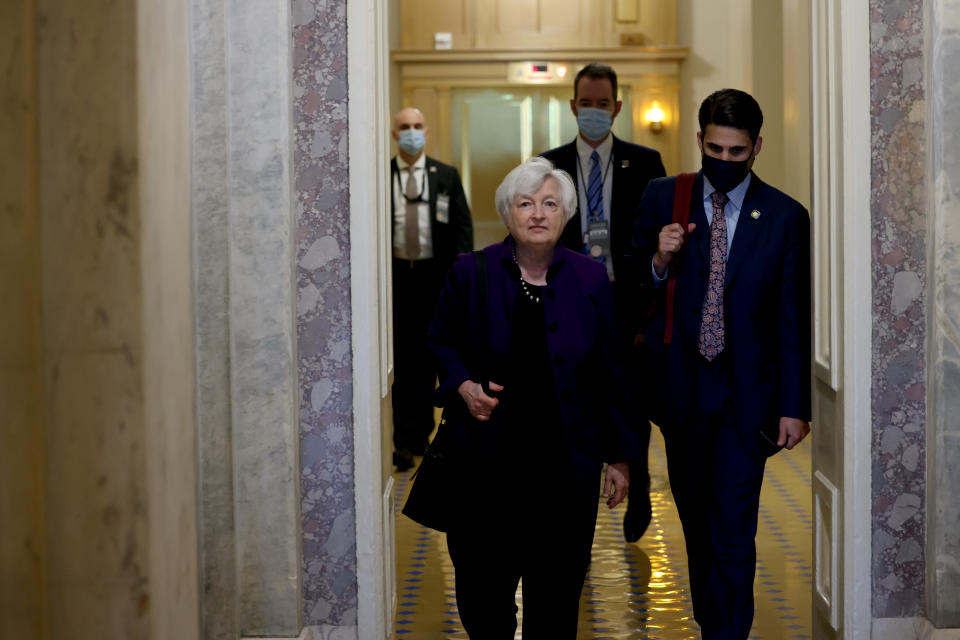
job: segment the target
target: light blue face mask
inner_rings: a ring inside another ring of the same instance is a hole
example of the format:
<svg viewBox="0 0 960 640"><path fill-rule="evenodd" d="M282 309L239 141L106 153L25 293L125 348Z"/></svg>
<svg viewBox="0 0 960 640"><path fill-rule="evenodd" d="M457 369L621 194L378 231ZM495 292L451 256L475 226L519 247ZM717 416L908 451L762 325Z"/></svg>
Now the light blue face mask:
<svg viewBox="0 0 960 640"><path fill-rule="evenodd" d="M425 145L425 135L423 129L411 129L401 130L398 134L398 145L401 150L410 155L417 155Z"/></svg>
<svg viewBox="0 0 960 640"><path fill-rule="evenodd" d="M579 107L577 118L578 126L581 132L587 139L596 141L605 137L612 127L613 112L604 109L584 107Z"/></svg>

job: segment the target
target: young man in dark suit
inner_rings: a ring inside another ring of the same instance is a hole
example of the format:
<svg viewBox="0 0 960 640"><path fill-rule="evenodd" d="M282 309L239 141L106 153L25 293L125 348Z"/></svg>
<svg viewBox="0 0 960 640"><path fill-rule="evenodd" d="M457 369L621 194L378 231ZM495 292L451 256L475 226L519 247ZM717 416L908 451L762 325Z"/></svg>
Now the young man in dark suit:
<svg viewBox="0 0 960 640"><path fill-rule="evenodd" d="M416 108L404 108L396 115L392 134L398 145L398 155L391 160L391 220L393 292L394 368L392 395L394 431L394 463L401 472L414 465L414 455L422 455L434 426L432 395L437 377L427 350L426 336L445 277L458 254L473 251L473 233L470 212L457 169L426 156L423 150L428 132L423 114Z"/></svg>
<svg viewBox="0 0 960 640"><path fill-rule="evenodd" d="M629 266L632 235L641 197L649 181L666 174L658 151L621 140L611 133L612 123L621 110L616 73L610 66L600 63L591 63L579 71L574 80L574 96L569 105L578 122L579 134L574 141L543 153L555 166L571 175L578 189L578 211L566 226L561 239L565 247L591 255L605 263L612 284L621 343L627 356L627 371L636 378L640 379L634 345L646 311L643 296L638 295L639 285L633 277L635 270ZM641 458L630 463L631 485L627 509L624 519L624 537L633 543L643 535L651 519L647 457L650 427L645 418L638 418L637 422L643 453Z"/></svg>
<svg viewBox="0 0 960 640"><path fill-rule="evenodd" d="M650 371L646 389L652 418L665 435L670 482L686 538L694 612L705 640L745 640L750 632L754 611L753 590L759 498L766 457L783 448L791 449L809 433L811 356L810 331L809 215L801 204L761 180L750 170L761 147L762 112L755 99L740 90L724 89L711 94L700 106L698 140L702 153L702 168L693 181L687 227L673 221L677 177L652 181L643 198L634 241L640 275L656 290L656 306L646 332ZM672 296L667 280L675 278Z"/></svg>

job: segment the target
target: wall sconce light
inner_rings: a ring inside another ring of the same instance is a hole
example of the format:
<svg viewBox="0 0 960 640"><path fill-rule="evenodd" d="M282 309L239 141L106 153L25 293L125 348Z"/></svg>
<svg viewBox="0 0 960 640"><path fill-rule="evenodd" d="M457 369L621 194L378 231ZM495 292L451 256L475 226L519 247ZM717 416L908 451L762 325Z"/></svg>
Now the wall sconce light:
<svg viewBox="0 0 960 640"><path fill-rule="evenodd" d="M651 131L656 134L661 132L663 129L663 124L665 117L664 113L658 102L654 101L650 107L645 113L645 119Z"/></svg>

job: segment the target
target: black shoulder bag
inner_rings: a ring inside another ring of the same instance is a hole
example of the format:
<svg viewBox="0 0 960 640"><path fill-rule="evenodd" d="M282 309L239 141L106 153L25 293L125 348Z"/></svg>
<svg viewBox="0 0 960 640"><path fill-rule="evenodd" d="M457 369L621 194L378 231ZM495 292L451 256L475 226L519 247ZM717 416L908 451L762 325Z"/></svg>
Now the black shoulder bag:
<svg viewBox="0 0 960 640"><path fill-rule="evenodd" d="M446 408L436 435L425 451L422 461L412 477L413 483L401 513L422 525L443 532L448 531L457 518L456 513L464 484L461 474L464 469L462 455L463 447L456 441L455 426L448 423L448 413L461 414L465 412L450 412ZM485 363L485 348L487 333L487 271L486 256L482 250L473 251L476 260L479 294L479 313L477 318L479 354L478 363ZM487 371L481 369L476 372L486 393L488 381Z"/></svg>

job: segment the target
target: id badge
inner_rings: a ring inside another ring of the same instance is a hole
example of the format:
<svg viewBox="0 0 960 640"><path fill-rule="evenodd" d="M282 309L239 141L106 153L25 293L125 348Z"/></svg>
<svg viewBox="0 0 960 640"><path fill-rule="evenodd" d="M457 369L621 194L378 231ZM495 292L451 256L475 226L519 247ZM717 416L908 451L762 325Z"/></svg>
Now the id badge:
<svg viewBox="0 0 960 640"><path fill-rule="evenodd" d="M589 250L589 254L595 258L605 257L610 255L610 242L609 225L607 220L595 220L588 222L587 240L586 244Z"/></svg>
<svg viewBox="0 0 960 640"><path fill-rule="evenodd" d="M449 212L450 198L448 194L438 194L436 206L436 217L438 222L443 223L449 223Z"/></svg>

